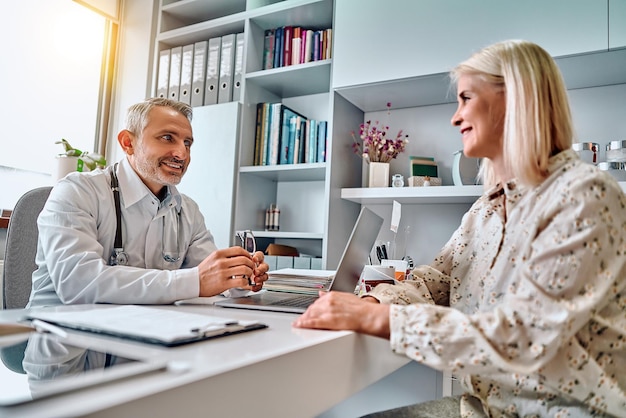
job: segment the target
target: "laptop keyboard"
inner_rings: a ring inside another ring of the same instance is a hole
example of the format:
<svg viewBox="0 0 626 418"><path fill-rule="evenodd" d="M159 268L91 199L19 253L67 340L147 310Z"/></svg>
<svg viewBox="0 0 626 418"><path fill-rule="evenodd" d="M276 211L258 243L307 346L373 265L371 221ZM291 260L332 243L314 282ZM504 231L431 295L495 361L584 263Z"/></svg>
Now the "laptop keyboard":
<svg viewBox="0 0 626 418"><path fill-rule="evenodd" d="M295 297L280 300L270 303L270 305L277 306L282 306L297 307L306 308L318 298L316 296L306 295L302 295L300 296L293 296Z"/></svg>

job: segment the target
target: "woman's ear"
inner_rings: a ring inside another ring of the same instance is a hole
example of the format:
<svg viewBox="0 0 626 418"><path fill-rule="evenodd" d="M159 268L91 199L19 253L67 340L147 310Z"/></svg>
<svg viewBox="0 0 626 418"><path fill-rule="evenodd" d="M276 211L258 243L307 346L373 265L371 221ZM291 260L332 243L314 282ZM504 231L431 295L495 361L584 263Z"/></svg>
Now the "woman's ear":
<svg viewBox="0 0 626 418"><path fill-rule="evenodd" d="M129 131L125 129L119 132L118 137L118 141L120 145L124 152L128 155L132 155L134 152L134 141L135 139L133 134Z"/></svg>

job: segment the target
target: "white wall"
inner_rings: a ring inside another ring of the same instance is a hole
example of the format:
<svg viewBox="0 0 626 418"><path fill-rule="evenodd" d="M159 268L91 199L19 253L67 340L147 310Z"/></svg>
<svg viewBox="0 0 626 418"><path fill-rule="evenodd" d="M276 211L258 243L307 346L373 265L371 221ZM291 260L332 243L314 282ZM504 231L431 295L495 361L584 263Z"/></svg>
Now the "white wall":
<svg viewBox="0 0 626 418"><path fill-rule="evenodd" d="M112 163L119 160L123 154L117 142L117 133L124 128L125 116L128 107L149 97L152 83L154 45L152 41L156 35L155 31L159 0L123 0L120 23L120 46L113 90L113 108L109 131L107 151L107 161Z"/></svg>

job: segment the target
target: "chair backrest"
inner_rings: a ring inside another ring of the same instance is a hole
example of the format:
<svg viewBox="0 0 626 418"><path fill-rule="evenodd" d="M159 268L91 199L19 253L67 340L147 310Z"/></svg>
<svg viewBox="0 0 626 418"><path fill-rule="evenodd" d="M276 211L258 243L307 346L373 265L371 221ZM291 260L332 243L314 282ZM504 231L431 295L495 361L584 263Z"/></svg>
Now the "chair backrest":
<svg viewBox="0 0 626 418"><path fill-rule="evenodd" d="M37 219L47 200L52 187L41 187L26 192L18 201L11 215L7 231L3 278L3 309L24 308L28 302L32 286L32 274L36 268L35 259L37 247L38 234Z"/></svg>

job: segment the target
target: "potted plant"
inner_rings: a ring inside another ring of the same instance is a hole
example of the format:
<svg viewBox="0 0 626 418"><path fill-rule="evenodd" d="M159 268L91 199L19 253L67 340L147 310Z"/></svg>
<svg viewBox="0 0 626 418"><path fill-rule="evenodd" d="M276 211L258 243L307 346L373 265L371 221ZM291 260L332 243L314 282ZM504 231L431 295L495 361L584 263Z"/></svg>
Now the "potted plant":
<svg viewBox="0 0 626 418"><path fill-rule="evenodd" d="M57 165L56 180L62 178L70 172L76 171L80 172L93 170L97 168L102 168L106 166L106 159L100 154L93 152L82 151L73 147L66 139L63 138L59 141L55 142L55 144L59 144L63 146L64 152L57 154Z"/></svg>
<svg viewBox="0 0 626 418"><path fill-rule="evenodd" d="M353 144L353 149L356 154L361 156L369 165L369 187L388 187L389 183L389 162L397 157L405 148L408 143L408 135L404 134L402 130L399 130L395 138L388 137L389 125L379 125L379 121L373 122L369 120L360 125L359 134L360 143L357 139L355 132L352 130ZM390 114L391 103L387 102L387 114Z"/></svg>

